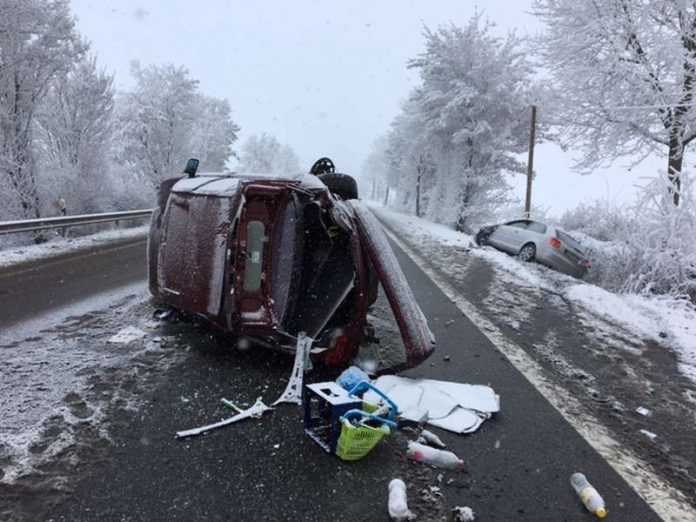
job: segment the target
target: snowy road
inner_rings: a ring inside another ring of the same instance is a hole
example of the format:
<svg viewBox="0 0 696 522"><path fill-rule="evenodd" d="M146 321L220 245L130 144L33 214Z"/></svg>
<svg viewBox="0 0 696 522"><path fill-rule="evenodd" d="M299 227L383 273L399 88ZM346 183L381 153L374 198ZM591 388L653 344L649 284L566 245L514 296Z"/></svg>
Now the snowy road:
<svg viewBox="0 0 696 522"><path fill-rule="evenodd" d="M65 306L73 307L75 303L98 294L146 279L145 248L145 237L140 237L121 239L93 248L84 248L66 252L60 256L41 261L37 260L3 268L0 272L0 332L23 320L32 319Z"/></svg>
<svg viewBox="0 0 696 522"><path fill-rule="evenodd" d="M243 404L262 396L268 401L281 394L289 373L289 359L263 351L237 352L229 350L230 340L188 320L153 324L149 319L153 307L144 288L123 286L125 293L94 302L94 307L29 337L18 323L13 328L22 335L0 349L3 368L2 395L14 399L3 402L0 447L0 517L4 520L386 520L387 481L397 476L403 477L420 520L442 520L454 505L471 505L482 519L587 520L567 481L572 471L584 471L605 497L613 520L658 520L655 514L485 336L402 251L397 255L437 338L439 346L431 360L407 374L491 385L501 395L502 411L472 436L462 437L439 431L441 438L468 463L468 473L441 471L407 462L404 452L409 433L394 433L365 460L349 465L326 455L302 433L299 409L286 404L260 420L232 426L194 439L174 440L173 432L220 419L228 414L218 403L222 396ZM611 357L578 366L566 337L583 333L562 315L555 317L534 314L553 314L530 287L521 293L511 281L499 281L490 266L465 266L463 292L473 301L490 303L491 320L517 318L521 327L504 331L512 337L532 323L540 333L519 338L519 343L576 396L584 398L580 405L621 433L623 424L609 424L614 406L602 382L613 382L603 372ZM145 340L123 347L105 343L111 334L131 324L147 332ZM398 350L384 305L375 310L383 348ZM652 448L651 466L664 462L664 476L677 485L685 484L668 472L677 455L661 453ZM428 259L456 267L456 259L434 251ZM309 375L312 381L329 380L335 373L319 370ZM440 487L442 498L420 493L430 486ZM654 400L655 422L662 419L658 397ZM688 465L687 448L674 446ZM652 356L643 350L636 358Z"/></svg>

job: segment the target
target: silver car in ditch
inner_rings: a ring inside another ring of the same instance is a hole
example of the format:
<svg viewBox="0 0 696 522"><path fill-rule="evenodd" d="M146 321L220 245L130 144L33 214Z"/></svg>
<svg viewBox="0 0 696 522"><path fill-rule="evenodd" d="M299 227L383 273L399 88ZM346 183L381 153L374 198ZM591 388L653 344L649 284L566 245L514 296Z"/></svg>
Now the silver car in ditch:
<svg viewBox="0 0 696 522"><path fill-rule="evenodd" d="M568 234L553 226L530 220L517 220L481 228L474 238L478 245L489 245L500 250L517 256L520 260L529 262L534 261L559 271L575 277L582 278L590 268L590 262L585 253L576 240Z"/></svg>

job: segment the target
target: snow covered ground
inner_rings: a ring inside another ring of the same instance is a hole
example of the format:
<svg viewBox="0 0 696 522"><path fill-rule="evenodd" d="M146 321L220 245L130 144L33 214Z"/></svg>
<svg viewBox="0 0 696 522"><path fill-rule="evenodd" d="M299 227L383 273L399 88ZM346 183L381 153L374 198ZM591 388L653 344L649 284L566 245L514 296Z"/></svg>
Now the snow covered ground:
<svg viewBox="0 0 696 522"><path fill-rule="evenodd" d="M147 236L149 225L143 225L139 227L107 230L91 235L73 238L64 238L56 235L52 240L42 244L11 248L0 250L0 269L17 264L60 255L84 249L107 244L119 239L127 239Z"/></svg>
<svg viewBox="0 0 696 522"><path fill-rule="evenodd" d="M505 281L512 281L533 293L540 289L552 292L564 300L583 309L590 321L594 318L610 322L625 331L626 336L653 340L670 347L678 354L681 371L696 382L696 307L686 301L667 297L611 293L595 285L580 281L537 264L522 263L513 257L489 247L480 248L476 246L471 236L455 231L448 227L409 215L399 213L376 204L371 204L371 208L386 225L414 245L438 244L486 261L496 268L500 280L493 283L499 287L499 294L507 292ZM516 322L524 321L524 308L511 304L507 311L513 328Z"/></svg>
<svg viewBox="0 0 696 522"><path fill-rule="evenodd" d="M0 412L0 483L11 484L27 474L34 473L58 459L67 459L73 465L80 461L79 448L85 440L108 440L108 416L112 408L129 409L137 408L148 368L165 368L181 359L170 347L174 344L158 332L159 322L147 319L151 313L148 292L140 282L90 297L63 309L58 309L3 330L0 336L0 364L2 368ZM127 325L139 327L146 333L144 338L125 345L108 342L111 336Z"/></svg>

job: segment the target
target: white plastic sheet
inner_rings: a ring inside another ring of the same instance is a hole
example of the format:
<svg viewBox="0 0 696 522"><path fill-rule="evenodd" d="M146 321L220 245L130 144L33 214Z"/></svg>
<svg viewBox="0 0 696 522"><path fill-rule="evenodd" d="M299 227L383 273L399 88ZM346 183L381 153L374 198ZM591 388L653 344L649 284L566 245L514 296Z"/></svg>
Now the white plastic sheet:
<svg viewBox="0 0 696 522"><path fill-rule="evenodd" d="M458 433L469 433L475 431L493 413L500 411L499 397L492 388L486 386L425 379L412 379L391 375L385 375L377 379L375 385L395 402L404 418L422 418L423 412L427 412L427 423ZM368 392L365 397L366 401L378 403L381 398L372 392Z"/></svg>

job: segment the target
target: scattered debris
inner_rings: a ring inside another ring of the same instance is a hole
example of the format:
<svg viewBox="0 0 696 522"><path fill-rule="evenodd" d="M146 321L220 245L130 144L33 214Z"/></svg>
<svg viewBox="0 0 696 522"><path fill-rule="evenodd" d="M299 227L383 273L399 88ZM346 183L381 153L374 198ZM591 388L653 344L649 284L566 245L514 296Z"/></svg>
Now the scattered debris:
<svg viewBox="0 0 696 522"><path fill-rule="evenodd" d="M443 360L447 362L450 361L450 357L451 356L447 355L443 357Z"/></svg>
<svg viewBox="0 0 696 522"><path fill-rule="evenodd" d="M324 382L305 385L304 404L304 431L327 452L331 454L335 453L337 441L341 430L340 417L349 411L361 408L362 402L359 398L350 396L346 390L334 382Z"/></svg>
<svg viewBox="0 0 696 522"><path fill-rule="evenodd" d="M635 412L643 416L648 416L652 415L652 411L651 410L641 406L637 408L636 408Z"/></svg>
<svg viewBox="0 0 696 522"><path fill-rule="evenodd" d="M230 401L228 399L222 398L221 401L226 407L235 411L238 413L242 413L244 410L240 408Z"/></svg>
<svg viewBox="0 0 696 522"><path fill-rule="evenodd" d="M363 381L369 381L370 379L367 373L357 366L351 366L343 371L336 380L335 382L343 388L348 391L352 390L356 385Z"/></svg>
<svg viewBox="0 0 696 522"><path fill-rule="evenodd" d="M415 461L420 462L441 468L450 469L465 469L465 462L452 452L437 449L429 446L423 445L413 441L409 441L407 453L408 457Z"/></svg>
<svg viewBox="0 0 696 522"><path fill-rule="evenodd" d="M408 521L413 520L417 517L408 509L407 499L406 486L403 480L397 478L390 481L388 488L389 493L388 504L388 509L391 520L398 521Z"/></svg>
<svg viewBox="0 0 696 522"><path fill-rule="evenodd" d="M156 309L153 313L153 318L160 320L167 320L172 314L174 310L173 308L167 308L165 309Z"/></svg>
<svg viewBox="0 0 696 522"><path fill-rule="evenodd" d="M425 489L421 490L421 497L424 501L429 502L438 502L443 495L440 488L436 486L429 486Z"/></svg>
<svg viewBox="0 0 696 522"><path fill-rule="evenodd" d="M657 438L657 434L654 433L644 429L641 429L638 431L650 439L651 441L656 439Z"/></svg>
<svg viewBox="0 0 696 522"><path fill-rule="evenodd" d="M580 473L574 473L570 479L571 484L580 498L587 510L594 514L600 518L604 518L607 513L604 501L595 488L589 483L584 474Z"/></svg>
<svg viewBox="0 0 696 522"><path fill-rule="evenodd" d="M434 447L441 449L445 448L446 446L438 436L431 432L427 430L422 430L418 442L423 444L427 444Z"/></svg>
<svg viewBox="0 0 696 522"><path fill-rule="evenodd" d="M134 341L140 340L146 337L147 333L140 329L131 325L120 330L110 338L108 340L109 343L120 344L128 344Z"/></svg>
<svg viewBox="0 0 696 522"><path fill-rule="evenodd" d="M374 384L386 393L399 405L402 420L418 421L427 415L427 423L458 433L472 433L493 413L500 411L499 397L489 386L465 384L427 379L411 379L390 375L385 375L378 378ZM375 394L367 393L364 399L370 402L380 402Z"/></svg>
<svg viewBox="0 0 696 522"><path fill-rule="evenodd" d="M273 404L274 406L280 403L294 403L300 405L302 404L302 390L303 376L305 371L311 370L311 362L309 356L313 339L307 336L303 331L298 334L297 344L293 369L288 383L284 392Z"/></svg>
<svg viewBox="0 0 696 522"><path fill-rule="evenodd" d="M454 522L475 522L475 516L474 512L471 508L467 506L461 507L454 507L451 512L452 520Z"/></svg>
<svg viewBox="0 0 696 522"><path fill-rule="evenodd" d="M197 428L176 432L176 438L181 438L198 435L202 433L234 423L247 418L259 418L264 412L274 409L267 406L263 403L261 398L258 398L253 406L232 417L213 424L208 425Z"/></svg>

